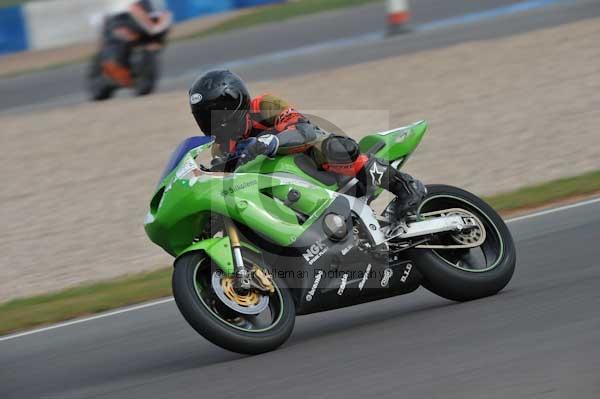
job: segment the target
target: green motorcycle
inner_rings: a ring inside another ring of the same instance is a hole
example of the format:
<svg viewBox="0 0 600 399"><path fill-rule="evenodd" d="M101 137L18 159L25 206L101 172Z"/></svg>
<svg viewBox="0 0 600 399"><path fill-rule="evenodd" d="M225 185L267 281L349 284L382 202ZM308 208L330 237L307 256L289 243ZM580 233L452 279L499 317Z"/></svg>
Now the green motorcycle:
<svg viewBox="0 0 600 399"><path fill-rule="evenodd" d="M461 189L444 185L429 185L427 194L415 216L401 220L395 219L390 203L379 216L369 205L382 191L366 192L356 179L323 172L304 153L273 158L261 156L231 171L231 161L207 167L197 162L198 155L211 149L212 143L207 137L191 137L181 143L169 161L151 201L144 227L150 239L175 258L172 282L175 301L183 316L196 331L215 344L235 352L255 354L272 350L284 343L292 332L296 316L359 304L411 292L422 286L449 300L467 301L495 294L506 286L515 271L516 255L513 239L501 217L481 199ZM422 121L409 126L367 136L360 141L361 151L389 161L393 167L400 168L418 146L427 129L427 123Z"/></svg>

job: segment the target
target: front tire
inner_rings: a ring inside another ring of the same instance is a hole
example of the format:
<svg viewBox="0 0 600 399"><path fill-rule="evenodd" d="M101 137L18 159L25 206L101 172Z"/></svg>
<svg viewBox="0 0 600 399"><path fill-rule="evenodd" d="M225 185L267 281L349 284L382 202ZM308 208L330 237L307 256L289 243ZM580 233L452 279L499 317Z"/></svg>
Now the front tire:
<svg viewBox="0 0 600 399"><path fill-rule="evenodd" d="M274 350L284 343L289 337L293 329L295 321L295 307L293 299L283 280L273 276L273 280L276 290L269 298L271 309L277 304L277 310L271 310L273 317L272 324L253 327L253 320L243 320L251 317L234 312L228 308L224 309L215 294L206 273L211 274L212 270L210 259L202 252L195 252L185 255L177 261L172 278L173 293L177 306L188 323L200 334L213 343L225 349L235 352L246 354L258 354ZM249 251L243 251L243 261L263 266L260 257Z"/></svg>
<svg viewBox="0 0 600 399"><path fill-rule="evenodd" d="M135 90L136 96L144 96L152 93L155 89L159 74L159 64L158 53L153 51L143 50L143 52L140 56L141 60L136 66Z"/></svg>
<svg viewBox="0 0 600 399"><path fill-rule="evenodd" d="M487 235L484 242L478 248L457 250L439 249L412 249L410 255L424 278L423 286L432 292L447 299L457 301L468 301L496 294L506 286L512 277L516 263L516 251L512 237L505 223L493 208L476 196L462 189L445 185L429 185L427 195L419 207L419 214L450 208L459 208L467 210L480 219L486 230Z"/></svg>

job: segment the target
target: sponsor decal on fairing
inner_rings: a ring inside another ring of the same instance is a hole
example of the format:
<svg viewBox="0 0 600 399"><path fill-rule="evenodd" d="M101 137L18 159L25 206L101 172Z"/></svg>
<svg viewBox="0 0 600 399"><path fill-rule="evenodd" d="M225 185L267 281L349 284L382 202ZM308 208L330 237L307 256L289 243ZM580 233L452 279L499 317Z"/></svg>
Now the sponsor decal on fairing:
<svg viewBox="0 0 600 399"><path fill-rule="evenodd" d="M368 264L367 269L366 267L365 273L363 277L358 286L358 287L361 292L365 284L369 277L369 273L370 273L372 267L371 264Z"/></svg>
<svg viewBox="0 0 600 399"><path fill-rule="evenodd" d="M316 290L319 284L323 274L323 271L319 270L315 276L315 279L311 288L307 294L305 298L307 302L313 301L312 300L316 292Z"/></svg>
<svg viewBox="0 0 600 399"><path fill-rule="evenodd" d="M380 285L383 287L387 287L389 283L389 281L393 274L393 270L390 268L386 268L384 271L384 275L381 281Z"/></svg>
<svg viewBox="0 0 600 399"><path fill-rule="evenodd" d="M337 295L341 296L343 293L347 284L348 274L344 274L342 277L341 282L339 288L337 292Z"/></svg>
<svg viewBox="0 0 600 399"><path fill-rule="evenodd" d="M412 269L412 264L408 263L405 268L403 275L401 278L401 282L404 283L406 282L409 276Z"/></svg>
<svg viewBox="0 0 600 399"><path fill-rule="evenodd" d="M329 248L319 240L314 244L310 247L307 250L303 255L304 258L309 265L311 265L319 259L323 254L327 252Z"/></svg>

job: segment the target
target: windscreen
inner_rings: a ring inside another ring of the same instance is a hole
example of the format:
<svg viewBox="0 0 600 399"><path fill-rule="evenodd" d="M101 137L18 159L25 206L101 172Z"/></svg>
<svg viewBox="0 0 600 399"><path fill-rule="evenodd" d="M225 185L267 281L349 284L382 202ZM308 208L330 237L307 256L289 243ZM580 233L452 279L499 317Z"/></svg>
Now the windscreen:
<svg viewBox="0 0 600 399"><path fill-rule="evenodd" d="M202 136L194 136L188 138L181 142L173 153L168 161L166 166L159 180L158 184L160 184L165 178L168 175L172 172L188 152L194 148L207 144L212 141L212 137Z"/></svg>

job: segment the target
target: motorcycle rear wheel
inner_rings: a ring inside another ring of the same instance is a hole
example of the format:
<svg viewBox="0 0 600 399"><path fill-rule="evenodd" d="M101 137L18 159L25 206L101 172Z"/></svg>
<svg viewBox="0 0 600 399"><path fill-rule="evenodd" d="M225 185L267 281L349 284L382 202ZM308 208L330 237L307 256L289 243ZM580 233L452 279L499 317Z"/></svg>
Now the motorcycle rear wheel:
<svg viewBox="0 0 600 399"><path fill-rule="evenodd" d="M450 300L459 301L468 301L496 294L506 286L512 277L516 264L516 251L512 237L505 223L493 208L476 196L462 189L445 185L429 185L427 195L419 207L419 214L451 208L460 208L469 212L479 219L485 228L486 237L484 242L478 247L470 249L413 249L408 252L424 278L423 286L436 294ZM451 234L437 238L432 244L453 244Z"/></svg>
<svg viewBox="0 0 600 399"><path fill-rule="evenodd" d="M224 304L219 298L211 284L211 277L214 271L209 258L202 252L195 252L185 255L177 261L172 278L173 293L177 306L188 323L201 335L213 343L227 350L245 354L258 354L274 350L284 343L289 337L293 329L295 321L295 303L284 281L274 276L275 293L269 296L268 313L251 316L236 312ZM243 251L243 257L245 262L262 266L260 256L250 251Z"/></svg>

